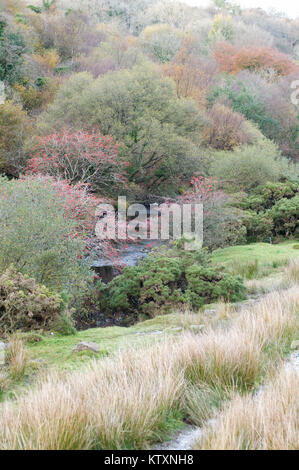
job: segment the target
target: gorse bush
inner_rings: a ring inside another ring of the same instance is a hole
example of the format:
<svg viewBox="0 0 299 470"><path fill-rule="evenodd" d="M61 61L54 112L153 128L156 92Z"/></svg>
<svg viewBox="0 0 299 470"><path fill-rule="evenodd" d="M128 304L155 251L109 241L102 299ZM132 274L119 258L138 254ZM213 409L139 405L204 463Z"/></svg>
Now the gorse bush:
<svg viewBox="0 0 299 470"><path fill-rule="evenodd" d="M69 291L75 289L89 278L89 271L84 262L86 216L90 207L88 203L87 195L83 192L81 199L76 198L77 194L73 194L73 188L66 189L54 180L47 178L34 177L10 181L0 177L0 272L13 264L17 270L34 278L37 283L45 285L50 288Z"/></svg>
<svg viewBox="0 0 299 470"><path fill-rule="evenodd" d="M243 219L247 229L247 238L249 242L262 241L276 236L281 237L291 237L295 235L298 228L299 212L299 186L298 182L287 181L283 183L269 183L260 186L254 191L252 195L238 202L238 206L247 211L247 216Z"/></svg>
<svg viewBox="0 0 299 470"><path fill-rule="evenodd" d="M241 279L222 272L212 266L208 256L204 250L194 251L185 251L182 246L183 241L174 243L171 249L163 248L152 253L136 267L126 267L122 275L117 277L107 285L99 284L100 309L109 312L122 312L133 315L140 313L150 316L169 312L174 306L187 305L194 309L198 309L205 304L221 299L233 302L246 298L245 288Z"/></svg>
<svg viewBox="0 0 299 470"><path fill-rule="evenodd" d="M9 268L5 273L0 276L0 333L11 334L17 330L34 330L47 329L52 326L59 316L63 305L62 298L57 294L53 294L44 286L39 285L32 279L19 273L14 268Z"/></svg>

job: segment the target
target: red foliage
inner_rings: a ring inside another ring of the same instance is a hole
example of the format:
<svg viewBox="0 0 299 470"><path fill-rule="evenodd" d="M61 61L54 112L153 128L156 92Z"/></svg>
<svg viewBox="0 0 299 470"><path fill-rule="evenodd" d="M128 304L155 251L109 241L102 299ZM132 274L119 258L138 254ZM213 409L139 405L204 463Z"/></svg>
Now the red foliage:
<svg viewBox="0 0 299 470"><path fill-rule="evenodd" d="M273 70L279 76L289 75L296 70L296 65L290 60L288 56L270 47L264 47L248 46L240 48L225 42L217 43L215 50L215 58L222 71L232 74L236 74L245 69L253 71L263 70Z"/></svg>
<svg viewBox="0 0 299 470"><path fill-rule="evenodd" d="M88 236L93 229L95 224L95 210L100 201L90 194L89 187L87 184L77 184L73 186L64 180L57 180L53 177L48 175L33 175L31 176L27 176L26 179L38 179L45 187L45 191L50 187L55 190L57 198L57 204L64 209L64 215L66 219L70 219L76 222L75 231L71 236Z"/></svg>
<svg viewBox="0 0 299 470"><path fill-rule="evenodd" d="M34 148L26 169L26 174L39 174L48 175L68 181L72 184L81 183L88 183L93 190L107 191L111 184L123 184L126 182L125 171L126 162L121 162L118 157L118 147L114 143L112 137L108 136L103 136L99 131L95 131L91 134L83 131L71 132L65 130L60 133L56 133L40 138L39 142Z"/></svg>

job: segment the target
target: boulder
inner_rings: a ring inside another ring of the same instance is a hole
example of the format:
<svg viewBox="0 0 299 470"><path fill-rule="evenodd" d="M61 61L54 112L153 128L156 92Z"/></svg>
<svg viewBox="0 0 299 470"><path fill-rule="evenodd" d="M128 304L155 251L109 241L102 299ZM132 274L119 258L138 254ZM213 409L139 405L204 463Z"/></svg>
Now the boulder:
<svg viewBox="0 0 299 470"><path fill-rule="evenodd" d="M72 349L73 353L77 353L77 352L89 350L93 352L98 353L100 349L98 345L96 343L90 342L80 342Z"/></svg>

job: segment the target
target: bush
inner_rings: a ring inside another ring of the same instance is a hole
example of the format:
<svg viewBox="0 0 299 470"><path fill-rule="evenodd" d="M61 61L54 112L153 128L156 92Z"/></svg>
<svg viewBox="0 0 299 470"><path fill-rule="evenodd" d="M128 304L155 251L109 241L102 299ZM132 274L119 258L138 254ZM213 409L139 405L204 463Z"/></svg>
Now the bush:
<svg viewBox="0 0 299 470"><path fill-rule="evenodd" d="M266 213L262 213L256 214L255 212L251 212L244 220L245 225L247 229L247 242L251 243L256 242L263 242L268 241L273 237L274 223L272 218L270 214Z"/></svg>
<svg viewBox="0 0 299 470"><path fill-rule="evenodd" d="M86 227L90 210L93 206L88 204L88 195L83 191L75 190L62 182L62 186L50 178L26 178L22 180L8 180L2 177L0 181L0 214L1 220L0 243L0 271L13 264L17 270L34 278L38 284L43 284L52 289L70 291L75 290L91 276L89 269L84 260L86 244Z"/></svg>
<svg viewBox="0 0 299 470"><path fill-rule="evenodd" d="M276 235L288 237L292 236L296 231L299 225L299 194L291 199L284 198L277 202L270 211L269 211L273 219L274 223L274 228Z"/></svg>
<svg viewBox="0 0 299 470"><path fill-rule="evenodd" d="M287 182L272 183L268 183L264 185L258 187L251 196L246 198L238 204L240 208L252 210L258 212L262 212L271 208L280 200L284 198L287 199L291 199L299 193L299 182L285 181Z"/></svg>
<svg viewBox="0 0 299 470"><path fill-rule="evenodd" d="M10 267L5 273L0 276L0 332L6 334L12 333L19 329L25 331L32 330L49 329L58 317L62 306L62 298L57 294L53 294L44 286L38 285L33 279L23 275Z"/></svg>
<svg viewBox="0 0 299 470"><path fill-rule="evenodd" d="M6 101L4 104L0 105L0 171L10 175L17 175L24 165L25 158L23 149L25 140L30 135L31 127L29 119L25 111L23 111L21 106L15 104L11 101Z"/></svg>
<svg viewBox="0 0 299 470"><path fill-rule="evenodd" d="M110 188L124 182L124 165L119 161L118 152L118 147L113 143L113 139L108 136L103 136L98 130L90 134L82 131L76 132L63 131L41 138L34 148L27 166L27 172L33 174L43 174L52 176L56 178L62 178L73 184L81 182L90 184L93 190L100 190L107 193Z"/></svg>
<svg viewBox="0 0 299 470"><path fill-rule="evenodd" d="M248 242L265 241L273 237L287 237L294 236L298 227L298 217L299 213L298 200L298 196L299 186L298 182L287 181L283 183L268 183L257 188L252 195L246 198L242 201L238 203L239 207L248 211L245 223L247 230L247 238Z"/></svg>
<svg viewBox="0 0 299 470"><path fill-rule="evenodd" d="M148 316L165 313L181 305L187 305L194 309L198 309L204 305L221 299L234 302L245 298L245 288L241 278L231 276L222 272L212 266L210 260L205 251L185 251L182 245L183 241L176 241L170 249L163 248L152 253L136 267L126 267L122 275L118 276L107 285L99 284L100 294L100 306L102 311L113 312L122 312L136 317L139 312Z"/></svg>
<svg viewBox="0 0 299 470"><path fill-rule="evenodd" d="M177 98L174 82L167 78L162 78L157 70L151 65L141 65L129 70L123 70L109 73L94 80L90 74L85 73L75 74L61 86L54 101L41 120L41 129L47 133L62 127L72 126L76 130L83 128L90 132L96 125L104 135L111 135L116 143L120 143L119 153L122 160L129 163L127 170L129 181L153 191L162 185L171 184L176 188L178 180L191 177L196 168L200 167L205 156L200 154L196 144L200 142L204 118L191 100Z"/></svg>
<svg viewBox="0 0 299 470"><path fill-rule="evenodd" d="M217 177L224 187L232 191L237 191L242 190L250 192L260 185L270 182L274 182L284 177L288 177L291 168L286 158L281 157L276 145L266 139L264 139L260 144L244 146L235 150L234 152L218 152L212 165L211 171L213 175Z"/></svg>
<svg viewBox="0 0 299 470"><path fill-rule="evenodd" d="M235 112L230 108L219 103L215 103L208 114L209 119L209 123L205 131L205 135L207 144L216 149L221 150L231 150L240 145L246 144L252 141L252 137L250 133L249 127L244 118L240 113Z"/></svg>

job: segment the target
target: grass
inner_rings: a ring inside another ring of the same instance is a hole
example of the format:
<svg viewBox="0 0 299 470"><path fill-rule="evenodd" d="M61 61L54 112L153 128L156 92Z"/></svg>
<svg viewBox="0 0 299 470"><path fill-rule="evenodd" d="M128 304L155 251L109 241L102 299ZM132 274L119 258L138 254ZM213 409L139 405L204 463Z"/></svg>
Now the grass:
<svg viewBox="0 0 299 470"><path fill-rule="evenodd" d="M250 395L243 396L237 395L228 405L214 427L208 427L203 430L203 440L196 445L194 449L210 450L299 450L299 402L298 397L299 379L298 372L289 370L283 367L276 376L257 397Z"/></svg>
<svg viewBox="0 0 299 470"><path fill-rule="evenodd" d="M18 336L14 336L10 338L8 349L7 347L6 351L5 358L9 368L9 374L13 380L20 380L24 376L29 360L27 351L23 344L23 342Z"/></svg>
<svg viewBox="0 0 299 470"><path fill-rule="evenodd" d="M215 408L221 406L231 393L247 393L258 385L264 377L289 349L290 345L296 334L296 313L298 309L298 289L292 288L282 294L270 294L247 311L243 310L224 328L209 329L200 334L195 334L183 332L147 347L141 346L117 351L109 357L92 362L87 368L71 373L55 371L24 395L17 397L15 401L5 401L0 408L0 449L136 449L145 448L151 443L164 439L169 433L182 424L182 418L191 422L202 422L213 414Z"/></svg>
<svg viewBox="0 0 299 470"><path fill-rule="evenodd" d="M295 249L296 243L293 241L287 241L276 245L264 243L258 243L241 246L234 246L223 249L217 250L213 253L212 258L214 263L223 265L233 274L238 274L245 278L250 280L264 277L274 273L280 270L285 266L293 259L299 256L298 250Z"/></svg>

